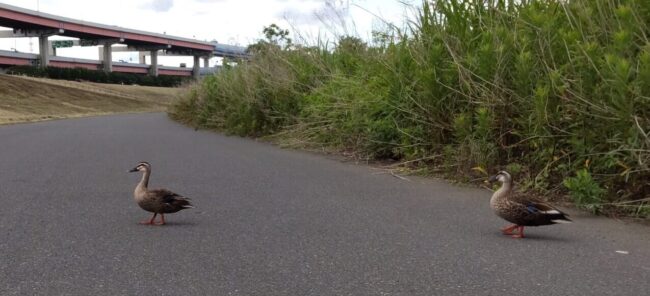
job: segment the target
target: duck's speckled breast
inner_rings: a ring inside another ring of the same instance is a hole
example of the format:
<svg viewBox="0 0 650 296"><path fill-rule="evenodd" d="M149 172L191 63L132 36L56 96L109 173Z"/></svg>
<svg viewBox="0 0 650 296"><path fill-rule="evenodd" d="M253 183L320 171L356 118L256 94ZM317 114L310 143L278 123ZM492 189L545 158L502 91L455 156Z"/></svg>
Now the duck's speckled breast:
<svg viewBox="0 0 650 296"><path fill-rule="evenodd" d="M134 198L137 204L143 209L150 212L158 212L157 209L156 202L148 196L146 188L143 188L143 186L137 186L134 192Z"/></svg>
<svg viewBox="0 0 650 296"><path fill-rule="evenodd" d="M498 190L494 193L490 201L490 207L492 208L496 215L512 223L516 224L519 217L518 212L513 203L508 200L508 196L511 192L511 186L504 185Z"/></svg>

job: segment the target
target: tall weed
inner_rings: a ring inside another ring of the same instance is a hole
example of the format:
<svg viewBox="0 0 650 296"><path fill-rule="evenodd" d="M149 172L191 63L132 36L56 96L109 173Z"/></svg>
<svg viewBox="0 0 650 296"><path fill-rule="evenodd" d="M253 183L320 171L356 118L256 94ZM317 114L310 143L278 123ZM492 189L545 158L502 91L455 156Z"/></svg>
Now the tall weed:
<svg viewBox="0 0 650 296"><path fill-rule="evenodd" d="M639 0L551 0L505 1L450 0L423 2L407 31L381 32L381 40L370 46L355 37L343 36L333 48L320 44L309 48L284 42L282 47L272 38L255 46L252 59L203 81L201 87L176 106L172 113L186 121L236 134L254 136L275 135L301 144L351 151L362 157L409 161L461 176L473 174L475 167L488 171L515 164L528 179L521 181L538 190L564 190L561 182L588 165L591 178L587 185L574 184L570 192L580 192L580 186L596 186L606 191L596 201L605 205L638 200L650 197L650 11L650 2Z"/></svg>

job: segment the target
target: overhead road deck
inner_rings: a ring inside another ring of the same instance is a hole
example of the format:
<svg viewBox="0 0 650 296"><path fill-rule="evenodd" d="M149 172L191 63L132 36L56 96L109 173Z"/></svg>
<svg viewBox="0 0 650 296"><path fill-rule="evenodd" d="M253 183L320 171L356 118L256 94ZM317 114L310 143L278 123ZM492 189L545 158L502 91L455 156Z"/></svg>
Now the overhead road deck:
<svg viewBox="0 0 650 296"><path fill-rule="evenodd" d="M159 50L182 55L193 56L195 62L191 72L197 78L201 72L199 58L208 58L212 56L231 57L246 57L246 49L241 47L202 41L198 40L107 25L64 17L45 13L0 3L0 26L14 29L9 33L15 37L39 37L39 65L44 66L50 65L50 61L48 37L55 35L79 38L85 44L104 46L102 68L106 71L113 71L112 53L111 44L125 44L130 48L140 51L149 51L152 58L149 73L154 76L159 74L157 59Z"/></svg>
<svg viewBox="0 0 650 296"><path fill-rule="evenodd" d="M84 59L64 57L52 56L50 62L50 66L65 68L82 68L92 70L96 70L102 68L102 62L98 60ZM39 56L36 54L24 53L0 50L0 67L4 66L27 65L34 65L38 63ZM118 62L113 62L113 72L144 74L149 73L150 65ZM158 66L159 75L182 76L193 76L192 68L162 66ZM219 67L200 68L200 75L209 75L218 71Z"/></svg>

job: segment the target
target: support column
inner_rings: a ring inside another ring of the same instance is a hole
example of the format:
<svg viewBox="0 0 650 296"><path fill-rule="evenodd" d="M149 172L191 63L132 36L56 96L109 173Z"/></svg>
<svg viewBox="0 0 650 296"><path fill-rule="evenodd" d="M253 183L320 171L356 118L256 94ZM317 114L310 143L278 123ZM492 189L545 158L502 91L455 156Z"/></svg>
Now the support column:
<svg viewBox="0 0 650 296"><path fill-rule="evenodd" d="M112 43L107 43L103 45L103 70L106 72L112 72Z"/></svg>
<svg viewBox="0 0 650 296"><path fill-rule="evenodd" d="M43 68L49 66L49 59L50 61L49 54L50 48L48 40L49 35L44 34L39 36L39 67Z"/></svg>
<svg viewBox="0 0 650 296"><path fill-rule="evenodd" d="M194 55L194 60L192 74L194 79L198 80L200 76L200 56L196 55Z"/></svg>
<svg viewBox="0 0 650 296"><path fill-rule="evenodd" d="M138 52L139 60L139 64L146 64L146 56L145 52L140 51Z"/></svg>
<svg viewBox="0 0 650 296"><path fill-rule="evenodd" d="M204 63L203 67L205 68L209 68L209 63L210 57L208 56L209 57L204 57L203 59L204 61Z"/></svg>
<svg viewBox="0 0 650 296"><path fill-rule="evenodd" d="M152 76L156 77L159 75L158 66L158 50L153 50L150 52L151 64L149 70L149 74Z"/></svg>

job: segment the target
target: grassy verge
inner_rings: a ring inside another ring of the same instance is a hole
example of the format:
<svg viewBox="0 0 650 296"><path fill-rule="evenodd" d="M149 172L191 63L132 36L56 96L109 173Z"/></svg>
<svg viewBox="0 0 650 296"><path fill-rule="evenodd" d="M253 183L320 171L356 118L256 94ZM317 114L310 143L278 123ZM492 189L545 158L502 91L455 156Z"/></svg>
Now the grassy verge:
<svg viewBox="0 0 650 296"><path fill-rule="evenodd" d="M181 121L244 136L266 136L295 146L345 151L365 159L386 159L405 163L412 167L466 181L483 178L490 172L505 169L514 174L523 190L554 195L567 195L579 206L597 213L621 213L641 217L650 216L650 92L650 2L639 0L579 0L475 1L448 0L423 3L408 29L377 33L371 45L353 37L342 37L333 49L324 45L310 47L291 45L284 31L271 27L265 29L267 39L250 48L255 54L252 60L207 79L186 98L174 106L171 116Z"/></svg>
<svg viewBox="0 0 650 296"><path fill-rule="evenodd" d="M124 112L142 112L165 111L172 101L179 98L186 89L180 88L170 88L116 85L82 82L66 81L4 75L0 75L0 124L4 124L45 120L108 114Z"/></svg>

